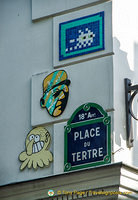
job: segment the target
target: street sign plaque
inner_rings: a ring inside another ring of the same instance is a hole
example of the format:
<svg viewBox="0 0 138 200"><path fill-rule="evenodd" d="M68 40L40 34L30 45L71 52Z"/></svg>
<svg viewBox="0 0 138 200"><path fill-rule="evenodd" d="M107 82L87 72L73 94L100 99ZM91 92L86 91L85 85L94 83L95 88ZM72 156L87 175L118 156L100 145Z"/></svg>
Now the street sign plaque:
<svg viewBox="0 0 138 200"><path fill-rule="evenodd" d="M100 105L93 103L88 103L82 105L78 108L76 110L72 115L68 122L67 121L67 125L65 128L65 143L64 148L65 152L64 157L64 171L69 171L95 166L106 164L111 162L111 141L110 136L111 132L110 127L111 120L107 113L106 113Z"/></svg>

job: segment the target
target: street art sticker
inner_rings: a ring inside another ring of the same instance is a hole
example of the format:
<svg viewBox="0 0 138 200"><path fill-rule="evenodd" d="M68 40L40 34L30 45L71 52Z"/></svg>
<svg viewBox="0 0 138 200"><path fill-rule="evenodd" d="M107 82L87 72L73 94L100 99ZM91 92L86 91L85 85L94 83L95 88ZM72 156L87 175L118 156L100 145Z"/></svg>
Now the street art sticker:
<svg viewBox="0 0 138 200"><path fill-rule="evenodd" d="M28 133L25 143L26 148L25 151L20 153L19 158L19 159L22 163L20 167L20 170L23 170L25 167L37 169L39 167L43 168L44 166L48 167L53 160L53 156L51 152L48 150L50 145L51 139L50 133L43 127L38 127L33 129Z"/></svg>
<svg viewBox="0 0 138 200"><path fill-rule="evenodd" d="M97 13L96 14L87 16L73 20L65 22L59 24L59 60L63 60L69 58L77 56L94 52L102 50L104 50L104 11Z"/></svg>
<svg viewBox="0 0 138 200"><path fill-rule="evenodd" d="M40 100L40 105L42 108L46 108L47 112L53 117L57 117L61 115L65 109L68 100L69 90L70 80L67 79L67 73L63 70L58 70L53 72L47 76L46 77L43 82L43 96Z"/></svg>

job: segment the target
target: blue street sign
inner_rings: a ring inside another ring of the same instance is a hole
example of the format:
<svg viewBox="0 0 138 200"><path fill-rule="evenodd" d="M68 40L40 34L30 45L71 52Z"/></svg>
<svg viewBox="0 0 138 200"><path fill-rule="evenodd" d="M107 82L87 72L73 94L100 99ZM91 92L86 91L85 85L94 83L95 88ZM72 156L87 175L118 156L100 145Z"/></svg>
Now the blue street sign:
<svg viewBox="0 0 138 200"><path fill-rule="evenodd" d="M88 103L81 106L75 111L69 120L65 129L65 163L64 161L65 166L64 170L69 171L88 167L92 166L96 166L109 163L111 162L111 155L110 124L110 118L107 114L103 109L102 107L97 104L92 103Z"/></svg>

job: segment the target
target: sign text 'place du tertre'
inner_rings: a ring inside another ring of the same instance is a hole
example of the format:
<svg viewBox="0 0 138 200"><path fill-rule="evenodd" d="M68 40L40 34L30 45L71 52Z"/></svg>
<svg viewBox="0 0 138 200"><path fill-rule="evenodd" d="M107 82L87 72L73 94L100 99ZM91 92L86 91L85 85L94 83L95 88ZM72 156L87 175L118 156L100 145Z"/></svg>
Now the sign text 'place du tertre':
<svg viewBox="0 0 138 200"><path fill-rule="evenodd" d="M64 171L70 171L83 168L101 165L106 164L111 162L111 143L110 134L111 130L110 126L111 120L110 118L100 105L93 103L88 103L83 105L82 105L78 108L76 110L72 115L68 122L67 121L67 125L65 128L65 143L64 147L65 151L64 166Z"/></svg>

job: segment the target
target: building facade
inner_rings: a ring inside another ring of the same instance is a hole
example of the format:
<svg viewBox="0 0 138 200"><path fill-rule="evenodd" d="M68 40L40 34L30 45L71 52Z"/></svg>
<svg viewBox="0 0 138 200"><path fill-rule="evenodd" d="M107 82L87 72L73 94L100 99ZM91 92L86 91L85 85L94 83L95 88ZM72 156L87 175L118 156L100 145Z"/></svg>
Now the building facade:
<svg viewBox="0 0 138 200"><path fill-rule="evenodd" d="M0 89L2 93L0 100L1 104L0 109L1 117L0 124L1 128L0 151L0 199L4 200L29 199L27 200L48 199L58 200L63 199L138 199L137 175L138 169L138 126L136 118L138 109L137 104L138 78L137 55L138 33L136 0L129 1L123 0L69 0L19 0L0 0L0 64L1 68L0 79ZM134 119L126 109L126 101L127 91L129 96L133 95L132 107L131 112ZM125 81L131 82L132 90L126 91ZM74 132L73 138L68 135L68 125ZM100 119L104 118L109 120L102 125ZM74 126L75 122L81 124L81 129L78 125ZM65 165L71 162L71 166ZM86 106L90 106L89 111Z"/></svg>

